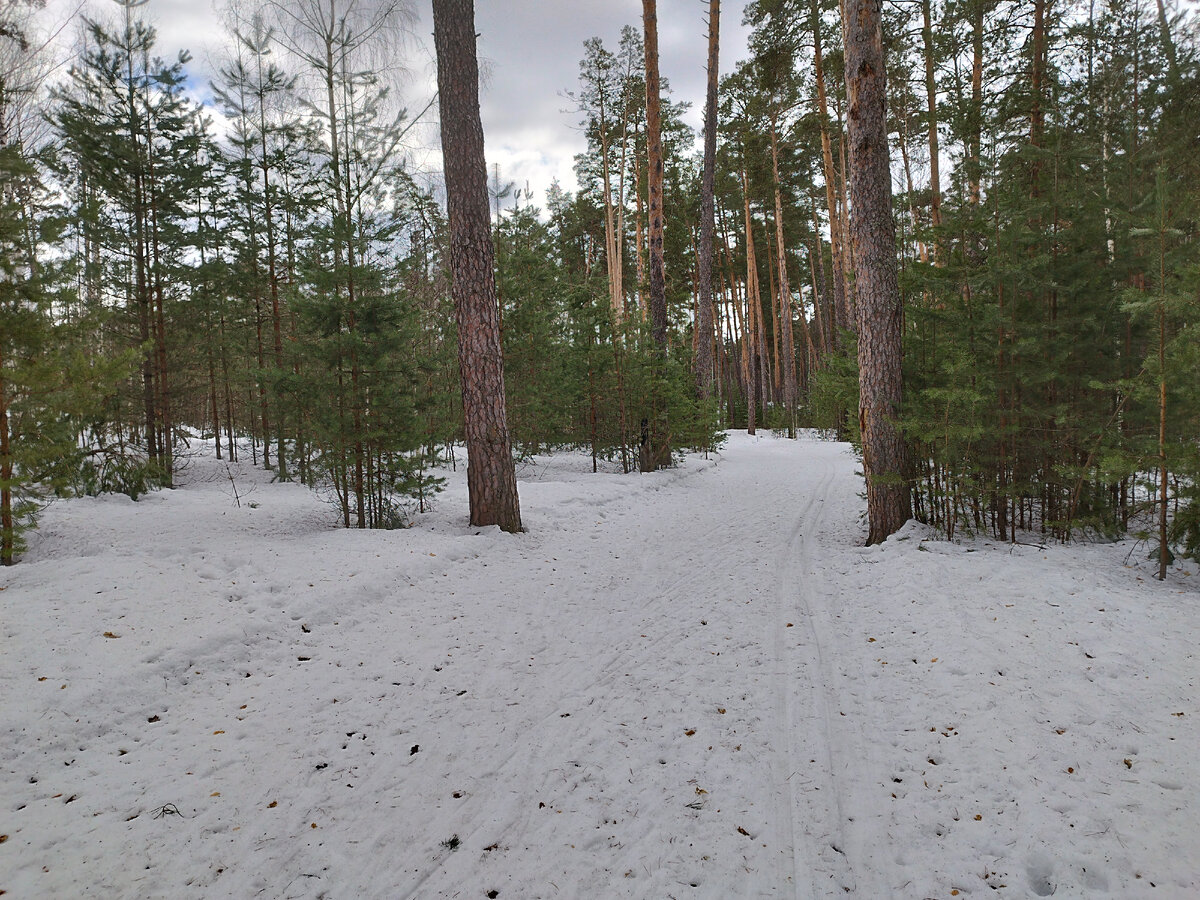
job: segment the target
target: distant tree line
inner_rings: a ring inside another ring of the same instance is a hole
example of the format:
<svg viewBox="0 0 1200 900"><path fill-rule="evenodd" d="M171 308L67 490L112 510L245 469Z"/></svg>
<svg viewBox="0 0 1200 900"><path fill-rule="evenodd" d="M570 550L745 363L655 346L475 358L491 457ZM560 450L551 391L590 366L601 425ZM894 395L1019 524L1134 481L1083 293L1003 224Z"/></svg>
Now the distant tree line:
<svg viewBox="0 0 1200 900"><path fill-rule="evenodd" d="M185 427L213 437L218 456L239 455L329 493L346 527L398 526L438 488L432 466L464 438L444 209L409 163L416 117L399 102L390 72L403 8L358 0L302 0L229 14L227 57L213 86L216 106L200 107L185 89L187 58L160 61L138 0L116 0L114 16L84 25L70 75L47 80L36 42L23 39L36 11L9 0L0 37L0 202L0 473L5 561L13 559L24 518L52 493L143 490L171 483ZM886 98L903 396L889 420L905 446L903 470L883 477L906 494L914 514L952 536L963 529L1011 540L1030 530L1058 538L1152 529L1163 566L1174 548L1200 555L1200 269L1196 247L1200 186L1200 52L1196 21L1167 3L928 0L881 9ZM859 293L866 278L852 200L856 187L840 8L826 0L758 0L746 6L751 51L715 91L711 174L665 78L658 111L647 109L646 31L627 26L615 47L586 41L572 98L588 145L576 160L577 192L550 185L544 210L491 169L492 233L509 425L517 455L570 446L631 469L668 463L670 451L712 446L720 428L820 428L860 441ZM655 195L661 222L663 320L654 310ZM647 136L657 119L662 165Z"/></svg>

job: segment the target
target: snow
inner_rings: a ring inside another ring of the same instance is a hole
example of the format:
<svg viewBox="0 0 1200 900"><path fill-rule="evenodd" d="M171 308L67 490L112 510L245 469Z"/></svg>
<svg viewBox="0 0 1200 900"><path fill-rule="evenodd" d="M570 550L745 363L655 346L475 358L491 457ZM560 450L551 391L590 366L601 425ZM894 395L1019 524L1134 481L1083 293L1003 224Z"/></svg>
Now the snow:
<svg viewBox="0 0 1200 900"><path fill-rule="evenodd" d="M880 547L863 548L861 481L848 446L806 436L799 441L732 434L721 453L651 475L592 474L586 456L541 457L518 472L526 535L466 527L462 466L430 512L405 531L361 532L334 528L332 511L306 489L198 452L178 489L131 501L119 496L61 502L48 511L24 561L0 573L0 729L0 890L13 897L453 898L1006 897L1200 897L1200 736L1194 643L1200 623L1196 565L1179 564L1161 584L1134 543L1066 547L942 541L913 523Z"/></svg>

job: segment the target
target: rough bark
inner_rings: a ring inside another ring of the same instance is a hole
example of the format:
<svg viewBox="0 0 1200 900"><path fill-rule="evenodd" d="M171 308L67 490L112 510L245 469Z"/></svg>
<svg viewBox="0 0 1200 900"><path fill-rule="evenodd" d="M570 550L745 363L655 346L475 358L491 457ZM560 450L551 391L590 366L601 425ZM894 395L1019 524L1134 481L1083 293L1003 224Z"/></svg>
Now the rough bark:
<svg viewBox="0 0 1200 900"><path fill-rule="evenodd" d="M845 73L849 102L849 125L851 232L854 259L860 383L860 421L868 503L869 545L884 541L911 517L911 499L907 481L907 452L897 419L900 411L903 310L897 279L894 219L891 204L891 177L886 122L886 84L881 26L881 0L847 0Z"/></svg>
<svg viewBox="0 0 1200 900"><path fill-rule="evenodd" d="M450 237L450 265L459 344L459 361L468 456L468 484L471 525L496 525L508 532L522 531L516 480L506 416L504 383L488 201L486 167L478 98L478 75L473 0L434 0L433 7L442 140Z"/></svg>

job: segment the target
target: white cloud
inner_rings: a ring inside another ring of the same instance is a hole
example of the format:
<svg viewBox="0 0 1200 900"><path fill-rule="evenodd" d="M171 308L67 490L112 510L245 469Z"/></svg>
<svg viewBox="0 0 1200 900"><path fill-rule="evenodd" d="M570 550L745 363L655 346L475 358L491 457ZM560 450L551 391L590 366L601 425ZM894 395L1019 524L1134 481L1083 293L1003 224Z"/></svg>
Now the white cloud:
<svg viewBox="0 0 1200 900"><path fill-rule="evenodd" d="M563 92L575 89L584 40L596 35L615 51L622 26L642 27L642 6L639 0L476 0L476 23L482 72L481 108L489 163L500 163L502 178L523 187L528 180L539 204L554 177L566 188L574 189L573 157L585 147L576 116ZM189 49L194 59L188 66L195 94L204 99L224 52L226 37L217 6L212 0L150 0L138 13L156 24L159 54L168 59L181 49ZM696 0L658 0L660 69L671 85L675 99L692 101L688 122L698 130L701 124L707 48L707 4ZM422 0L414 5L415 18L407 48L405 99L411 110L422 109L437 87L432 52L432 21L429 0ZM747 30L741 25L744 0L725 4L721 21L723 73L745 54ZM422 167L438 165L436 128L420 129L421 140L432 143L428 151L413 150ZM120 8L106 0L89 0L87 12L102 19L115 18ZM49 15L62 18L80 7L79 0L50 0Z"/></svg>

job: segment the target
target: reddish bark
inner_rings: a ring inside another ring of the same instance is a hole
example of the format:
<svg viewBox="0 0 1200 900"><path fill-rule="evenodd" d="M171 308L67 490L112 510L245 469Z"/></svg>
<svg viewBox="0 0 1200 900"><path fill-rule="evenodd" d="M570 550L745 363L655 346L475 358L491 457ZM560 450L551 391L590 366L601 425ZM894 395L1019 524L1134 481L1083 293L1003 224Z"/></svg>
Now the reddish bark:
<svg viewBox="0 0 1200 900"><path fill-rule="evenodd" d="M483 138L478 99L478 71L473 0L434 0L433 7L441 119L441 130L450 235L450 265L459 344L459 361L468 456L468 482L471 525L498 525L509 533L522 530L516 481L506 417L504 382Z"/></svg>
<svg viewBox="0 0 1200 900"><path fill-rule="evenodd" d="M886 82L881 27L881 0L847 0L845 76L850 104L848 114L850 165L851 236L854 261L860 383L860 420L867 491L869 529L868 544L880 543L897 530L911 517L911 499L907 481L907 451L897 420L900 412L903 310L896 269L895 228L891 200L891 175L886 122Z"/></svg>

